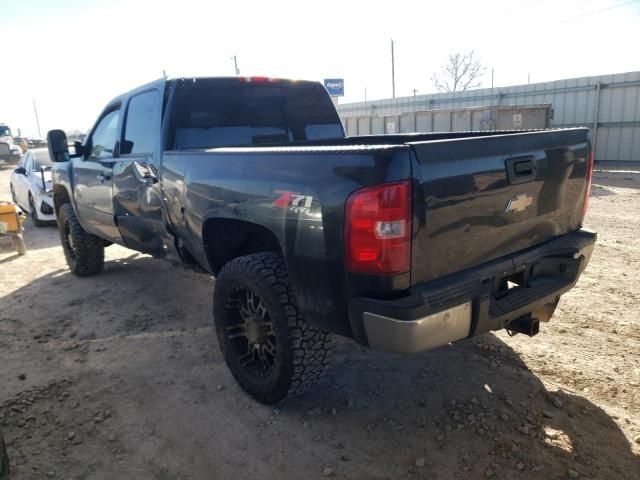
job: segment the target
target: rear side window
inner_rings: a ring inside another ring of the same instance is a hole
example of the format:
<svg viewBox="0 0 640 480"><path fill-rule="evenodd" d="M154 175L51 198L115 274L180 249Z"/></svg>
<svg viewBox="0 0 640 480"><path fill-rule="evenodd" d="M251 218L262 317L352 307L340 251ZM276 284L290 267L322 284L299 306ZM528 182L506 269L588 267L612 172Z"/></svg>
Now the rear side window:
<svg viewBox="0 0 640 480"><path fill-rule="evenodd" d="M312 140L343 138L342 126L331 100L321 85L306 82L298 84L288 82L259 84L243 83L238 80L225 80L205 79L183 84L176 94L174 120L174 149L208 148L230 146L256 146Z"/></svg>
<svg viewBox="0 0 640 480"><path fill-rule="evenodd" d="M108 113L100 120L93 133L91 139L91 158L109 158L113 156L113 152L117 138L117 129L120 112L119 108Z"/></svg>
<svg viewBox="0 0 640 480"><path fill-rule="evenodd" d="M148 92L142 93L131 98L127 111L125 127L124 140L121 150L122 154L152 154L155 149L156 137L158 133L158 119L160 111L160 96L158 91L154 90Z"/></svg>

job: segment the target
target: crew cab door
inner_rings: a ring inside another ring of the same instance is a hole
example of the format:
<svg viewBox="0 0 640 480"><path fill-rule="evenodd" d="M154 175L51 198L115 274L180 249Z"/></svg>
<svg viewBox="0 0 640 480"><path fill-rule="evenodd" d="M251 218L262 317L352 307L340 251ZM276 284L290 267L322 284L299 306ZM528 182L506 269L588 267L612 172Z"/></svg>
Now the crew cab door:
<svg viewBox="0 0 640 480"><path fill-rule="evenodd" d="M116 104L109 107L105 110L93 129L87 143L90 147L90 153L85 157L73 159L73 173L77 214L83 227L89 232L111 241L120 243L120 235L115 222L112 192L112 185L113 167L118 155L118 139L120 128L121 112L120 105Z"/></svg>
<svg viewBox="0 0 640 480"><path fill-rule="evenodd" d="M159 180L159 163L162 97L159 86L134 94L127 100L121 143L121 155L114 167L114 201L117 222L123 241L127 247L158 257L165 257L173 251L174 243L166 228L163 218L161 186Z"/></svg>

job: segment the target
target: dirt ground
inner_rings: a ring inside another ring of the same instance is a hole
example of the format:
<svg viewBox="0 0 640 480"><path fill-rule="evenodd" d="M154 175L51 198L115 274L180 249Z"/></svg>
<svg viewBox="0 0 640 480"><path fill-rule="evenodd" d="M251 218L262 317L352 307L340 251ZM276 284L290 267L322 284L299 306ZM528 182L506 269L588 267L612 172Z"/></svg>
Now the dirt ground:
<svg viewBox="0 0 640 480"><path fill-rule="evenodd" d="M640 479L640 173L598 172L595 179L587 225L599 231L599 240L590 265L575 289L563 297L556 315L535 338L494 333L414 356L400 356L366 350L346 340L339 340L326 381L302 398L271 408L253 402L237 387L223 363L212 329L212 295L214 280L117 246L108 247L105 273L91 278L79 279L68 273L55 227L35 228L29 220L26 225L27 256L18 257L4 241L0 253L0 418L17 479L280 479L284 478L411 479L518 479ZM0 198L8 198L9 169L0 170Z"/></svg>

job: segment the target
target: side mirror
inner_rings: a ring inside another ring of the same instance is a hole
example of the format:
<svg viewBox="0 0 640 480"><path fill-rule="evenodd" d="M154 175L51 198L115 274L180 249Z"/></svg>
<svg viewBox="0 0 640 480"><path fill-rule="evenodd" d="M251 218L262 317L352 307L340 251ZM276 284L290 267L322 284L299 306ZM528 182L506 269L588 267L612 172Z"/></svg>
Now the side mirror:
<svg viewBox="0 0 640 480"><path fill-rule="evenodd" d="M50 130L47 134L47 141L50 159L55 162L64 162L69 160L69 151L67 141L67 136L63 130Z"/></svg>
<svg viewBox="0 0 640 480"><path fill-rule="evenodd" d="M26 175L26 169L23 167L19 167L15 169L14 170L15 174Z"/></svg>

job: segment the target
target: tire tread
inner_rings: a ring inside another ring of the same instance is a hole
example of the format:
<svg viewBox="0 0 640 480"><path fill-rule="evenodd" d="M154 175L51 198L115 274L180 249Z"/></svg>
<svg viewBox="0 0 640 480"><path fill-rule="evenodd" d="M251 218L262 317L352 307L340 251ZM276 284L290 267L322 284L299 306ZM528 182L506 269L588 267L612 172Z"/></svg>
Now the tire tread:
<svg viewBox="0 0 640 480"><path fill-rule="evenodd" d="M285 312L289 329L288 339L293 361L291 379L285 397L295 397L304 393L325 376L332 348L331 343L331 337L329 333L311 326L304 322L295 298L284 259L278 254L274 252L263 252L236 258L227 263L222 269L219 276L227 274L242 273L259 276L265 281ZM265 398L259 400L269 404L281 399Z"/></svg>
<svg viewBox="0 0 640 480"><path fill-rule="evenodd" d="M102 271L104 264L104 240L99 237L88 233L83 229L78 220L72 205L70 204L65 204L61 206L59 214L59 230L64 252L71 272L80 277L94 275ZM66 242L64 236L64 221L68 221L70 229L70 234L74 240L75 255L77 259L73 260L70 256L70 252L66 249Z"/></svg>

